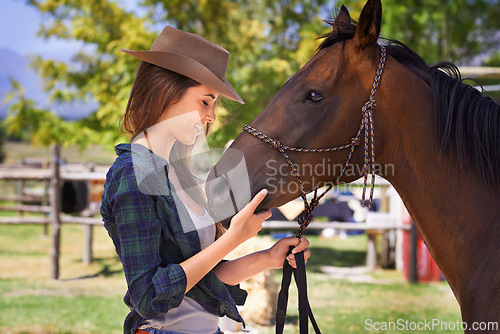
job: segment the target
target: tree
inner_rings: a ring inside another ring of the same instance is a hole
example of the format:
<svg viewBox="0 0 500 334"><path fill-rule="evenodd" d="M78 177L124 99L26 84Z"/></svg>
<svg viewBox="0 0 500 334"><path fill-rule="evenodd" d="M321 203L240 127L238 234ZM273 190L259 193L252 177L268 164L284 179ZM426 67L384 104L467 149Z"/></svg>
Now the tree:
<svg viewBox="0 0 500 334"><path fill-rule="evenodd" d="M500 52L496 52L491 55L486 59L483 61L483 65L487 66L496 67L500 67Z"/></svg>
<svg viewBox="0 0 500 334"><path fill-rule="evenodd" d="M33 65L44 79L46 88L52 100L59 103L74 101L92 102L96 107L89 117L72 125L69 132L70 123L59 120L46 110L37 128L32 129L35 139L45 138L45 142L58 141L83 144L97 142L112 145L123 140L118 131L119 120L123 113L139 62L138 60L122 53L118 48L147 50L161 29L168 24L184 30L197 33L229 50L231 55L227 78L247 103L243 106L225 99L225 108L218 111L218 120L209 139L212 145L221 146L240 132L242 125L251 121L264 107L291 75L310 59L319 43L316 38L330 29L322 20L333 16L335 9L324 0L221 0L217 1L199 0L143 0L140 5L140 14L119 6L119 2L111 0L27 0L46 17L46 23L40 28L39 36L81 41L85 45L69 64L49 59L34 58ZM441 60L464 61L497 45L499 41L493 36L500 28L498 0L428 0L384 0L383 34L388 37L400 39L431 63ZM30 110L37 116L41 112L30 102L25 100L22 94L14 94L19 104L11 110L10 127L28 126L23 118ZM365 0L347 0L343 2L350 8L352 17L358 17ZM56 123L62 131L49 131L56 128Z"/></svg>
<svg viewBox="0 0 500 334"><path fill-rule="evenodd" d="M398 39L410 47L425 59L430 64L445 60L451 61L460 64L467 64L473 57L485 52L498 49L500 42L498 33L500 29L500 22L498 18L500 14L500 4L498 0L392 0L383 0L384 8L382 30L382 36Z"/></svg>
<svg viewBox="0 0 500 334"><path fill-rule="evenodd" d="M78 100L92 101L98 106L87 120L78 123L86 133L88 142L116 143L123 140L118 133L118 124L125 107L139 61L122 53L119 48L142 50L148 49L161 28L167 23L185 30L201 34L206 38L227 48L232 54L227 77L247 103L243 107L226 100L226 110L219 111L219 123L231 123L223 129L216 125L214 135L210 137L212 143L221 146L240 131L243 124L253 119L291 74L298 70L299 64L295 55L304 36L312 35L308 30L313 29L317 34L321 33L321 22L317 15L326 0L236 1L223 0L218 2L203 0L192 1L176 0L163 1L145 0L142 5L147 12L142 18L135 13L121 8L116 2L108 0L30 0L29 2L48 18L47 23L40 28L39 36L82 41L87 46L73 58L72 65L49 59L35 58L32 64L45 81L45 88L49 92L51 100L60 103ZM12 108L11 126L17 122L22 124L21 114ZM311 54L317 45L308 45ZM76 142L69 137L62 142ZM37 127L42 131L46 131L48 127ZM73 136L82 137L77 131ZM22 100L22 94L15 97Z"/></svg>
<svg viewBox="0 0 500 334"><path fill-rule="evenodd" d="M10 135L23 139L31 139L32 142L46 146L60 144L67 146L77 145L81 147L87 146L91 141L93 131L87 125L91 118L74 122L67 122L49 110L37 107L34 101L25 97L23 88L17 81L12 80L10 85L14 88L6 97L5 102L12 102L9 108L11 114L2 123L2 127L6 127Z"/></svg>

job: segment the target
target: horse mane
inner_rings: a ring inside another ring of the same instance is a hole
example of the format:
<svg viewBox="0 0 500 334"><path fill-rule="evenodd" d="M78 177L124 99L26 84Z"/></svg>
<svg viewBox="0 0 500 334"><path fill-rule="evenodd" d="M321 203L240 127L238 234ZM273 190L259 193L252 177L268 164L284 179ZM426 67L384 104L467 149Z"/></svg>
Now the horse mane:
<svg viewBox="0 0 500 334"><path fill-rule="evenodd" d="M500 105L490 98L484 96L475 88L463 83L458 69L453 63L441 63L431 67L431 85L434 97L434 107L436 119L436 128L440 151L445 154L454 148L460 166L465 169L472 168L486 185L495 186L500 182Z"/></svg>
<svg viewBox="0 0 500 334"><path fill-rule="evenodd" d="M421 77L431 86L433 94L437 144L440 154L446 154L455 153L458 165L464 170L473 170L475 175L486 185L496 187L500 182L500 105L471 86L463 83L458 67L450 62L442 62L429 67L424 60L412 50L401 42L394 39L381 38L385 43L387 53ZM344 43L345 41L354 37L357 25L356 21L347 22L342 20L338 22L334 19L324 21L333 27L332 31L319 37L323 40L316 52L340 42ZM423 77L422 73L429 77Z"/></svg>

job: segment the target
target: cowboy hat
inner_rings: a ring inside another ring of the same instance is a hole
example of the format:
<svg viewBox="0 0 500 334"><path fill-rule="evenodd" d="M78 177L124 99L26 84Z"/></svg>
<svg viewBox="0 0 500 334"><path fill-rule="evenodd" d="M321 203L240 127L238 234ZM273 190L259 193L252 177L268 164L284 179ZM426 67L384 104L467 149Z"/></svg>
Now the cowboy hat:
<svg viewBox="0 0 500 334"><path fill-rule="evenodd" d="M139 59L163 68L176 72L201 83L217 91L222 95L239 103L244 104L242 99L225 78L227 66L229 58L229 52L225 49L216 44L211 42L196 34L185 32L177 29L170 26L166 26L157 38L152 45L150 50L139 51L120 49L122 51Z"/></svg>

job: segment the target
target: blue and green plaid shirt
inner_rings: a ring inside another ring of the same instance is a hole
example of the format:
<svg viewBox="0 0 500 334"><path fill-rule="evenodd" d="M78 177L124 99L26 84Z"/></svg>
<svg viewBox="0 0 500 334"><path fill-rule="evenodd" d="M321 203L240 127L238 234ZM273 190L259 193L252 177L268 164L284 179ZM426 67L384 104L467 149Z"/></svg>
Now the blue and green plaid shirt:
<svg viewBox="0 0 500 334"><path fill-rule="evenodd" d="M134 333L143 320L168 311L179 306L183 298L187 283L185 272L179 264L202 250L196 229L185 228L186 221L191 221L185 207L181 205L176 205L178 198L168 179L168 165L165 160L159 157L141 145L119 144L115 148L118 157L107 174L101 206L101 212L106 230L113 241L117 253L123 265L128 287L124 300L131 310L125 321L124 334ZM194 299L210 313L220 316L226 316L239 322L243 321L237 310L236 305L243 305L247 294L237 286L230 286L221 282L212 270L197 284L185 294Z"/></svg>

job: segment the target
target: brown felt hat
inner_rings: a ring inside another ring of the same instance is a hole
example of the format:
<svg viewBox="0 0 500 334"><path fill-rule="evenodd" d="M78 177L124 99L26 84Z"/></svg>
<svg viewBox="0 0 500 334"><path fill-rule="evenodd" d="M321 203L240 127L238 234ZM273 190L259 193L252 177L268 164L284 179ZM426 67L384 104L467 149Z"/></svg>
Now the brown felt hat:
<svg viewBox="0 0 500 334"><path fill-rule="evenodd" d="M242 99L225 78L229 57L229 52L225 49L216 44L211 42L196 34L185 32L169 26L166 26L152 45L150 50L146 51L137 51L121 49L120 50L139 59L166 69L176 72L201 83L215 90L220 94L228 98L244 104Z"/></svg>

